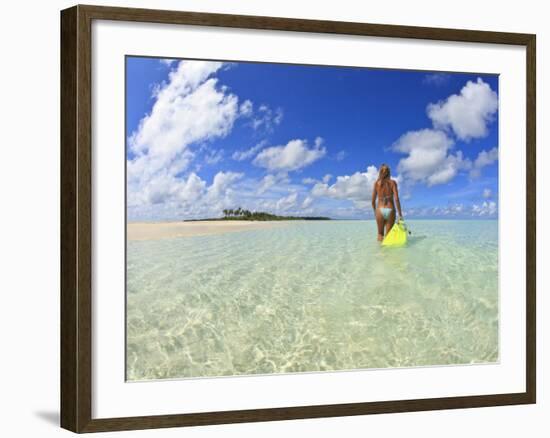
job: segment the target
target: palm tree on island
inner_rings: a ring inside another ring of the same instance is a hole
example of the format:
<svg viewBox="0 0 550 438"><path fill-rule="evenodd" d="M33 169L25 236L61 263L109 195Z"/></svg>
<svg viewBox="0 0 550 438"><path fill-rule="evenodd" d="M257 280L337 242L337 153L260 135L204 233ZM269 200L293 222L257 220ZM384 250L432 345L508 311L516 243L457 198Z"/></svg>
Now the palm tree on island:
<svg viewBox="0 0 550 438"><path fill-rule="evenodd" d="M282 216L260 211L252 211L239 207L235 209L222 209L223 217L198 219L188 219L183 221L214 221L235 220L258 221L272 221L295 220L331 220L331 217L317 216Z"/></svg>

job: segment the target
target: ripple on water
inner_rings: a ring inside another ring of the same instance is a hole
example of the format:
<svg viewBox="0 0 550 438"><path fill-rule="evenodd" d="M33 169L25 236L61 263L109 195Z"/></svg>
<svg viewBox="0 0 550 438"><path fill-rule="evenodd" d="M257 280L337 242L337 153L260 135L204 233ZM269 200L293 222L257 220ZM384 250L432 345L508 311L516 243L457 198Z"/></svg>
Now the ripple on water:
<svg viewBox="0 0 550 438"><path fill-rule="evenodd" d="M393 250L380 247L375 240L375 224L368 221L324 222L292 223L285 227L215 235L147 241L128 241L127 256L127 375L129 380L215 376L494 362L498 359L498 223L494 221L412 221L413 236L407 248Z"/></svg>

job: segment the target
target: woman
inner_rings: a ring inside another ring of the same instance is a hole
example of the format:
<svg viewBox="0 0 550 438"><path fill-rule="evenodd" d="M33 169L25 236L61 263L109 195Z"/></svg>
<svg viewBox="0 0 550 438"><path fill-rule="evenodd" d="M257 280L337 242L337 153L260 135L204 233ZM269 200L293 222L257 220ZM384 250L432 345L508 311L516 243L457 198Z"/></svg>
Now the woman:
<svg viewBox="0 0 550 438"><path fill-rule="evenodd" d="M397 183L390 178L390 167L383 163L380 167L378 178L374 185L372 195L372 205L377 223L378 229L378 235L377 240L382 241L385 234L387 234L395 223L395 204L397 205L397 209L400 219L402 219L402 214L398 191ZM376 200L378 197L378 206L376 206Z"/></svg>

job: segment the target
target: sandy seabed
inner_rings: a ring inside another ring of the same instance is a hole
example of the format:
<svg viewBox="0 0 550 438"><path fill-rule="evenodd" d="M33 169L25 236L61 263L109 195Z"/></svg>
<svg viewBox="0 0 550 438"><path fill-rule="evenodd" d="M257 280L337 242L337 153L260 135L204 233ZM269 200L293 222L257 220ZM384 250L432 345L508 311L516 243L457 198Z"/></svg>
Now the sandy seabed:
<svg viewBox="0 0 550 438"><path fill-rule="evenodd" d="M230 232L253 230L285 226L288 222L274 221L249 221L234 220L230 221L192 221L186 222L182 221L178 222L135 222L127 224L127 240L152 240L179 237L188 237L204 235L219 234Z"/></svg>
<svg viewBox="0 0 550 438"><path fill-rule="evenodd" d="M335 221L233 222L191 222L145 225L146 229L171 233L215 232L206 236L128 241L126 265L126 376L129 381L348 370L493 363L499 361L499 317L498 222L483 220L409 221L412 232L408 246L403 248L382 248L376 240L375 221Z"/></svg>

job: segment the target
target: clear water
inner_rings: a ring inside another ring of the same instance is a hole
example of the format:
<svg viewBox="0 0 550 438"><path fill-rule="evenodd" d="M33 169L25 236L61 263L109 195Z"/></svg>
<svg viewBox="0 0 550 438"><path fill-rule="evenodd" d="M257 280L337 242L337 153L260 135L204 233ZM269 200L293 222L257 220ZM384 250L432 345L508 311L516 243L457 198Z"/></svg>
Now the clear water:
<svg viewBox="0 0 550 438"><path fill-rule="evenodd" d="M498 360L498 221L411 221L412 238L406 248L396 249L382 248L376 241L375 223L371 221L331 221L327 222L289 222L287 226L270 229L149 241L129 241L127 251L127 379L132 380L300 372L494 362Z"/></svg>

